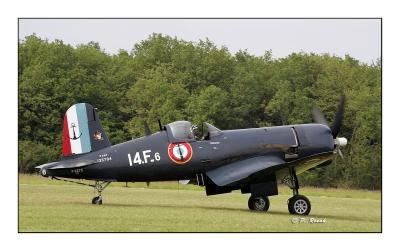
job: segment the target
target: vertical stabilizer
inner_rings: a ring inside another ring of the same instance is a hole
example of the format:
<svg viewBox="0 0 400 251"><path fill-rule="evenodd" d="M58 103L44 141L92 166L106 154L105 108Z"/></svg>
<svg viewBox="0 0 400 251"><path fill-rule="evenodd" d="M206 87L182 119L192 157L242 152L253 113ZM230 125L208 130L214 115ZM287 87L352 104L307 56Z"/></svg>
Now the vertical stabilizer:
<svg viewBox="0 0 400 251"><path fill-rule="evenodd" d="M101 125L100 121L94 108L90 104L84 103L79 103L70 107L67 111L64 116L63 141L62 155L65 157L75 154L82 154L98 150L107 147L111 145Z"/></svg>

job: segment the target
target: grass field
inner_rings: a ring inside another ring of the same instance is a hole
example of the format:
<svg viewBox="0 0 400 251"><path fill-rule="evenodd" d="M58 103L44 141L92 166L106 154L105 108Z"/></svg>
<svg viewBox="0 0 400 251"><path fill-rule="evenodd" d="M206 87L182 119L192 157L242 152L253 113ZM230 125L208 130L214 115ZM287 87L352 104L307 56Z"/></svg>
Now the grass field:
<svg viewBox="0 0 400 251"><path fill-rule="evenodd" d="M103 205L92 205L91 200L94 195L92 188L43 178L35 175L19 175L19 232L26 232L381 232L381 191L373 191L338 189L301 188L301 194L307 195L313 205L310 215L304 218L304 222L292 223L301 218L288 214L286 200L292 195L290 189L283 187L279 187L280 195L270 198L271 206L267 213L248 211L247 206L248 195L244 195L237 192L207 197L203 188L191 185L179 185L175 182L152 183L148 189L144 183L129 183L127 188L124 183L114 183L103 192ZM309 223L313 219L325 219L325 223Z"/></svg>

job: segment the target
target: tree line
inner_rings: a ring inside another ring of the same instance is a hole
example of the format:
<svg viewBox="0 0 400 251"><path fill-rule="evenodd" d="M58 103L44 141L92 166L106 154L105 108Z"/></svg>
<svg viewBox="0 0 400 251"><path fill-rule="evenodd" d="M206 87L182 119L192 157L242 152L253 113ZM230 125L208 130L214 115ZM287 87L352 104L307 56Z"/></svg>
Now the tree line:
<svg viewBox="0 0 400 251"><path fill-rule="evenodd" d="M298 177L303 185L381 189L381 64L379 59L369 64L359 62L348 54L343 58L328 54L294 53L282 58L274 59L270 50L262 56L251 55L245 49L233 54L224 46L218 47L209 39L191 42L160 34L153 34L146 39L134 45L131 51L120 50L117 54L108 54L95 42L73 46L66 44L62 40L49 41L34 34L19 41L18 88L19 163L18 170L22 172L33 172L35 166L57 159L61 157L63 114L73 103L86 102L97 108L105 130L113 145L143 135L143 120L148 121L153 132L158 129L157 118L167 123L177 120L187 120L197 123L206 121L221 129L232 129L306 123L312 122L311 109L317 105L331 124L341 95L345 94L347 99L344 123L340 136L345 137L349 140L348 146L342 149L345 158L337 158L328 166L311 170Z"/></svg>

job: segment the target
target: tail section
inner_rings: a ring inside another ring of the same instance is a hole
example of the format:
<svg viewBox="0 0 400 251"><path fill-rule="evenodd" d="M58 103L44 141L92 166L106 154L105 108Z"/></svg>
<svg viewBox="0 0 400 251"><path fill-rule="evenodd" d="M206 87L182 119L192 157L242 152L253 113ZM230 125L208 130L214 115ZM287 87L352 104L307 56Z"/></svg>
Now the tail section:
<svg viewBox="0 0 400 251"><path fill-rule="evenodd" d="M82 154L98 150L110 146L111 144L102 127L96 112L92 105L85 103L79 103L70 107L67 111L64 116L63 141L62 155L65 157L76 154Z"/></svg>

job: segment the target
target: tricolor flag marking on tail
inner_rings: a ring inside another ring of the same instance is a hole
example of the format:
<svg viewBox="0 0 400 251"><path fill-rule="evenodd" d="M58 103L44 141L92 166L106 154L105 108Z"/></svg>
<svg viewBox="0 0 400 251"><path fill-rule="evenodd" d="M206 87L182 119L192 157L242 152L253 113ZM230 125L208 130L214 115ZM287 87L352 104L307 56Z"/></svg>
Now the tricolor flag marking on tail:
<svg viewBox="0 0 400 251"><path fill-rule="evenodd" d="M71 155L71 147L69 134L68 125L67 114L64 115L63 132L63 142L62 155L65 156Z"/></svg>
<svg viewBox="0 0 400 251"><path fill-rule="evenodd" d="M81 103L76 105L76 108L79 125L80 129L82 133L81 138L80 136L81 149L83 153L89 152L92 150L91 146L89 129L88 124L87 109L85 104Z"/></svg>
<svg viewBox="0 0 400 251"><path fill-rule="evenodd" d="M87 153L111 146L111 144L103 129L96 113L92 105L85 103L79 103L70 107L66 112L64 116L63 146L62 153L64 158L74 154L82 154Z"/></svg>
<svg viewBox="0 0 400 251"><path fill-rule="evenodd" d="M82 134L80 130L80 128L77 113L77 108L76 110L77 105L73 105L67 112L67 117L69 134L72 153L77 154L82 153L81 141L80 138Z"/></svg>
<svg viewBox="0 0 400 251"><path fill-rule="evenodd" d="M72 106L68 109L64 118L64 132L63 155L66 156L72 154L78 154L90 152L92 148L91 146L89 130L88 125L87 111L85 103L80 103Z"/></svg>

